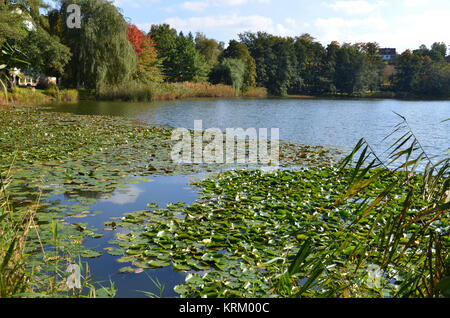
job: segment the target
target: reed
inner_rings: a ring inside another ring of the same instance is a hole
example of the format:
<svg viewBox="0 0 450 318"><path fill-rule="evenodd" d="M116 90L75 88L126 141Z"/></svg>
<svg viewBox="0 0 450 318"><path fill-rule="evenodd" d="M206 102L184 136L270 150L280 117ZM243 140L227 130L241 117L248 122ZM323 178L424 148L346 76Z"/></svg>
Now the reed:
<svg viewBox="0 0 450 318"><path fill-rule="evenodd" d="M52 219L52 238L51 245L44 246L40 239L39 228L35 222L36 215L39 205L39 200L24 211L18 212L14 210L14 205L10 200L8 194L8 186L11 181L10 168L4 176L0 170L0 298L41 298L45 297L64 298L80 298L84 297L95 298L99 297L103 298L115 296L116 291L111 281L109 287L96 288L97 283L91 280L88 263L84 269L81 263L80 255L70 255L63 244L58 241L58 222ZM41 266L30 265L31 255L26 252L30 231L36 231L43 253L44 259L40 262ZM76 288L68 286L67 264L77 264L80 269L80 280ZM45 251L48 247L54 251Z"/></svg>
<svg viewBox="0 0 450 318"><path fill-rule="evenodd" d="M8 104L15 105L36 105L48 103L53 102L74 102L78 101L78 91L75 89L60 89L57 87L53 86L46 90L35 89L29 88L24 88L15 86L8 94ZM0 104L6 105L7 103L5 95L0 95Z"/></svg>
<svg viewBox="0 0 450 318"><path fill-rule="evenodd" d="M103 100L132 101L136 102L141 101L164 100L171 100L189 98L233 98L238 95L232 86L220 84L215 85L204 83L192 83L188 82L178 83L158 83L144 84L136 82L129 82L118 85L100 88L97 92L97 99ZM261 88L251 88L241 96L245 97L266 97L267 93L265 89Z"/></svg>
<svg viewBox="0 0 450 318"><path fill-rule="evenodd" d="M448 252L450 244L448 229L450 206L450 160L448 156L436 162L425 151L404 117L400 116L401 121L385 139L391 141L382 158L363 137L353 150L341 163L340 172L344 175L341 181L348 188L328 208L321 211L324 215L337 212L350 204L356 208L344 227L334 235L334 243L324 247L310 239L300 247L296 256L276 283L278 294L289 297L301 297L314 295L320 290L322 296L337 297L450 297L450 256ZM370 268L377 268L377 276L370 276ZM303 276L306 280L300 287L298 282ZM379 281L375 284L370 280L374 278Z"/></svg>
<svg viewBox="0 0 450 318"><path fill-rule="evenodd" d="M27 237L33 222L35 211L31 208L22 216L15 215L14 209L9 201L7 193L7 188L10 181L9 171L5 176L0 175L0 298L12 297L20 293L28 292L30 289L30 278L26 266L26 257L24 251Z"/></svg>

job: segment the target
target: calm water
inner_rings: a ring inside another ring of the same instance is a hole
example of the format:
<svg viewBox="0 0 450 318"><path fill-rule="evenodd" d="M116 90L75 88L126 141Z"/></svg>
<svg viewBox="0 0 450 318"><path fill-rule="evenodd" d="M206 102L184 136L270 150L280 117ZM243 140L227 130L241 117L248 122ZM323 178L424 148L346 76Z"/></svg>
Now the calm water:
<svg viewBox="0 0 450 318"><path fill-rule="evenodd" d="M217 127L223 130L227 128L279 128L281 139L316 145L331 145L351 149L361 137L365 137L377 150L382 151L386 145L379 143L400 120L393 111L405 116L425 149L432 155L445 156L447 149L450 145L450 122L440 123L445 119L450 117L450 101L408 101L386 100L310 100L288 99L244 100L217 100L204 99L167 102L144 103L84 102L73 104L50 105L49 110L85 114L112 115L136 118L149 124L170 127L194 128L194 120L203 120L203 129ZM87 239L85 246L99 250L109 246L108 241L113 238L114 232L102 231L104 223L111 217L117 217L129 212L146 209L148 203L154 202L163 207L172 202L184 202L189 204L195 201L198 196L194 189L188 188L189 176L162 176L153 178L153 182L142 181L137 184L129 185L126 194L119 188L110 197L101 200L91 206L91 211L104 211L100 214L83 220L105 234L102 239ZM183 282L186 274L173 272L170 267L159 270L151 270L138 274L118 274L119 268L129 265L116 262L117 257L109 255L104 250L104 255L96 259L88 259L95 281L101 281L107 286L110 279L114 281L120 297L145 297L141 290L158 293L157 289L146 274L159 279L165 286L164 297L174 297L173 286ZM59 200L63 204L69 204L68 199L61 195L50 200Z"/></svg>
<svg viewBox="0 0 450 318"><path fill-rule="evenodd" d="M416 135L426 150L432 155L444 155L450 145L450 123L440 123L445 119L450 117L450 101L410 101L388 100L347 100L259 99L255 100L247 99L194 99L178 101L143 103L97 102L83 102L76 104L51 105L50 110L86 114L113 115L136 118L149 124L170 127L194 128L194 120L202 120L204 129L217 127L223 130L227 128L279 128L281 139L316 145L330 145L351 149L361 137L365 137L376 149L382 150L381 141L399 121L399 117L393 113L394 111L407 118Z"/></svg>
<svg viewBox="0 0 450 318"><path fill-rule="evenodd" d="M146 297L142 291L151 292L159 296L159 290L147 275L153 279L157 279L165 286L163 297L178 297L173 290L174 286L184 282L186 274L172 271L171 267L160 269L148 269L144 272L137 274L133 273L125 274L120 274L118 269L131 265L127 263L120 263L115 260L121 257L109 255L103 248L108 247L117 247L107 242L115 238L114 234L118 232L126 232L127 230L119 227L114 231L104 230L104 223L115 217L120 217L127 213L147 209L147 203L155 203L163 208L170 203L183 202L191 205L198 197L198 189L194 189L188 186L191 176L178 176L164 176L151 178L151 183L137 178L140 182L127 185L127 189L117 189L108 197L100 200L90 206L91 211L99 211L103 213L83 219L80 223L86 223L91 228L96 228L97 232L105 234L102 238L97 239L87 238L84 243L85 247L103 252L103 256L92 259L85 259L88 263L94 281L106 287L110 287L110 280L114 282L118 297L136 298L141 297ZM54 197L48 201L56 201L66 205L78 203L61 194ZM68 222L79 223L81 219L65 218ZM199 174L194 177L201 177L205 174Z"/></svg>

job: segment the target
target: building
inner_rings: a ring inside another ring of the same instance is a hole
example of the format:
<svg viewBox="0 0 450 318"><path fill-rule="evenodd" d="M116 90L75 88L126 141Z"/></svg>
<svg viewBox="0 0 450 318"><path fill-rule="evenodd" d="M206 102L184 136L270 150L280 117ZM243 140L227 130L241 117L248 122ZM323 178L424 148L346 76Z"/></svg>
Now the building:
<svg viewBox="0 0 450 318"><path fill-rule="evenodd" d="M380 54L383 60L386 61L391 61L397 54L396 49L394 48L383 48L381 49L380 50Z"/></svg>
<svg viewBox="0 0 450 318"><path fill-rule="evenodd" d="M57 77L49 77L43 74L32 72L23 72L15 67L10 73L10 76L14 84L20 87L41 87L45 88L51 85L57 85Z"/></svg>

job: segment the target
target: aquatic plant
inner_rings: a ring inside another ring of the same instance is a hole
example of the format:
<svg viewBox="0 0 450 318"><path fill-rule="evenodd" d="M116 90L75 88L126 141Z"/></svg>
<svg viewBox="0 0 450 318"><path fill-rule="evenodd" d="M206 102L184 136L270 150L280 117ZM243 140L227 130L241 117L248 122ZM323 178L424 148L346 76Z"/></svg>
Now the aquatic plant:
<svg viewBox="0 0 450 318"><path fill-rule="evenodd" d="M149 210L130 213L114 222L132 231L128 234L116 234L116 239L109 242L117 245L122 251L120 262L130 262L137 268L159 268L171 266L173 270L187 272L186 282L174 288L182 297L433 297L448 296L449 252L448 158L417 173L421 159L426 157L423 151L413 158L416 149L422 149L405 121L396 128L408 129L409 133L402 133L403 137L394 141L388 165L384 163L363 139L339 167L316 167L309 169L269 171L259 170L233 170L219 173L196 183L202 190L201 199L189 206L179 203L160 208L149 204ZM395 166L402 155L409 159ZM407 139L414 145L407 145Z"/></svg>
<svg viewBox="0 0 450 318"><path fill-rule="evenodd" d="M364 139L360 140L351 153L341 164L341 171L347 171L345 177L348 181L348 188L327 210L339 209L344 202L350 201L357 205L352 221L344 228L342 237L326 248L322 258L317 259L314 267L319 272L310 272L310 278L327 280L327 294L336 296L355 297L367 295L367 290L378 292L380 296L401 297L433 297L450 296L449 222L448 213L450 209L450 177L449 173L450 161L448 157L434 163L422 146L404 117L398 114L402 120L385 139L393 139L391 145L385 153L387 157L382 159ZM280 285L285 289L291 287L290 281L295 274L291 269L303 263L313 245L309 241L300 251ZM369 267L377 269L377 284L363 284L371 277L367 276ZM354 265L354 272L343 269L339 264L343 262ZM337 265L339 269L337 273L332 273L328 269ZM374 192L371 188L377 184L382 184ZM339 277L347 277L344 281ZM302 292L306 291L303 285Z"/></svg>

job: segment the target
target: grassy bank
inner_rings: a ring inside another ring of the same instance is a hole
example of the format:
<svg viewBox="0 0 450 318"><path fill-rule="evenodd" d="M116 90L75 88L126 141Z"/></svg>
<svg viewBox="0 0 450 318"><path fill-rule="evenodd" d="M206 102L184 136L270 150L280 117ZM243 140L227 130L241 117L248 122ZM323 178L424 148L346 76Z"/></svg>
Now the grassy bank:
<svg viewBox="0 0 450 318"><path fill-rule="evenodd" d="M56 87L52 87L46 90L28 88L14 87L8 94L8 105L36 105L48 103L53 102L74 102L78 101L78 91L74 89L60 89ZM2 94L0 97L0 105L6 105L7 103L6 97Z"/></svg>
<svg viewBox="0 0 450 318"><path fill-rule="evenodd" d="M267 92L265 88L250 87L246 92L237 94L234 88L228 85L218 85L184 82L186 83L154 83L147 85L140 84L135 82L130 82L119 85L101 88L96 91L83 89L60 89L56 87L52 87L46 90L14 87L8 94L8 104L17 106L32 105L36 105L54 102L75 102L79 100L88 100L129 101L135 102L144 101L151 101L170 100L190 98L226 98L243 97L262 98L267 97ZM0 95L0 105L7 105L5 96Z"/></svg>
<svg viewBox="0 0 450 318"><path fill-rule="evenodd" d="M236 91L232 86L219 84L217 85L185 82L183 83L154 83L149 85L145 85L133 82L121 84L119 86L105 87L97 91L96 98L100 100L140 101L161 100L171 100L189 98L200 98L204 97L217 98L232 98L237 96L246 97L257 97L262 98L267 96L267 91L263 88L251 88L246 92L238 95Z"/></svg>

